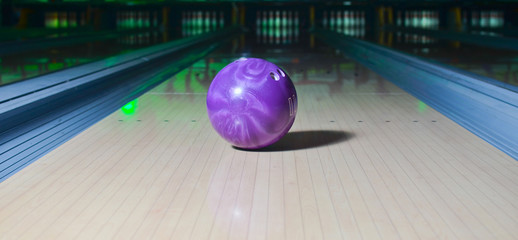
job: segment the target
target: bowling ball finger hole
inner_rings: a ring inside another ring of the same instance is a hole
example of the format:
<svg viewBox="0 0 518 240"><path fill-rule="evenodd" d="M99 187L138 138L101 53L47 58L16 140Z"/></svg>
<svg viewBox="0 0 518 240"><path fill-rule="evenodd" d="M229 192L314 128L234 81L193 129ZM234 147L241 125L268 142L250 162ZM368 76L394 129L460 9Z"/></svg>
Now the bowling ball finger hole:
<svg viewBox="0 0 518 240"><path fill-rule="evenodd" d="M273 72L270 72L270 75L273 80L277 81L281 80L280 79L279 75Z"/></svg>
<svg viewBox="0 0 518 240"><path fill-rule="evenodd" d="M277 72L283 77L287 76L286 75L281 69L277 69Z"/></svg>

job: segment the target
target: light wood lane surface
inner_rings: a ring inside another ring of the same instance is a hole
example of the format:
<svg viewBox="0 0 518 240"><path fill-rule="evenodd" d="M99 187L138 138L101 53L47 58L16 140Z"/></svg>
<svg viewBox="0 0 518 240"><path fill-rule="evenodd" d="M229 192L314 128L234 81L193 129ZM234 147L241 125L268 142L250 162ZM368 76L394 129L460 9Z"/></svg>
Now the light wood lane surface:
<svg viewBox="0 0 518 240"><path fill-rule="evenodd" d="M296 83L299 99L299 109L296 121L290 133L278 143L262 151L242 151L232 148L212 130L205 108L205 91L214 71L205 71L206 58L139 98L135 113L127 114L117 111L10 178L0 184L0 239L446 239L514 239L518 233L518 164L511 158L385 80L345 58L326 70L310 62L302 62L300 68L291 69L291 77Z"/></svg>

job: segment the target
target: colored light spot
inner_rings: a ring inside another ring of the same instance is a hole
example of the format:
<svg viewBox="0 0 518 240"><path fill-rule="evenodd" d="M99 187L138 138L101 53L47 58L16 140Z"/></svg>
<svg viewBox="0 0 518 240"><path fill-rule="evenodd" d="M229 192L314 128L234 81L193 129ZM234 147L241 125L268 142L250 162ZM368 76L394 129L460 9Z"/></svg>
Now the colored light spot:
<svg viewBox="0 0 518 240"><path fill-rule="evenodd" d="M421 101L418 101L418 111L420 112L424 112L428 109L428 105Z"/></svg>
<svg viewBox="0 0 518 240"><path fill-rule="evenodd" d="M138 106L138 99L136 99L128 103L121 108L121 111L126 115L131 115L135 114L136 110Z"/></svg>
<svg viewBox="0 0 518 240"><path fill-rule="evenodd" d="M173 86L176 91L177 92L181 93L185 93L186 91L186 81L185 77L179 77L173 82Z"/></svg>

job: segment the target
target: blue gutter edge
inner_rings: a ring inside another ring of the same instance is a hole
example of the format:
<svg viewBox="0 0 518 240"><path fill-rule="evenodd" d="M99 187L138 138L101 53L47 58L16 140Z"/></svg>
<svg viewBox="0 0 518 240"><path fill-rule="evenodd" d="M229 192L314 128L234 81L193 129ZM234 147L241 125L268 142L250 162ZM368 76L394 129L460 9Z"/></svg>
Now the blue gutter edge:
<svg viewBox="0 0 518 240"><path fill-rule="evenodd" d="M29 80L40 84L28 85L34 89L15 88L21 96L15 94L7 98L5 102L0 102L0 183L14 174L121 107L125 104L166 80L171 76L192 64L241 32L241 28L233 27L218 32L204 34L197 38L191 38L178 41L183 44L166 43L148 48L142 51L135 51L132 56L121 55L116 63L108 66L102 64L85 65L72 68L68 71L61 71L51 75L56 77L39 82L43 78L37 78Z"/></svg>
<svg viewBox="0 0 518 240"><path fill-rule="evenodd" d="M317 28L313 31L319 38L392 82L396 85L435 109L515 159L518 160L518 93L515 89L507 89L492 84L490 79L458 69L441 65L384 47L349 37L327 30Z"/></svg>

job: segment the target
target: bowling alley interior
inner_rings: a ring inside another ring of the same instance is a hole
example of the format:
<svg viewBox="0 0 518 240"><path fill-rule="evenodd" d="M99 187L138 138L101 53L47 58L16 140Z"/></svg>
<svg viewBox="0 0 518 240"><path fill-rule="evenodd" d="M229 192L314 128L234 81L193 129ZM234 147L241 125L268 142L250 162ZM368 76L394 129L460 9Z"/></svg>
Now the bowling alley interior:
<svg viewBox="0 0 518 240"><path fill-rule="evenodd" d="M515 239L518 235L518 35L518 1L514 0L422 0L261 1L255 0L0 0L0 239L415 239Z"/></svg>

